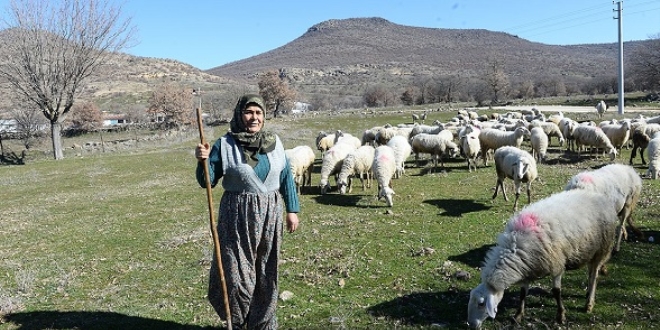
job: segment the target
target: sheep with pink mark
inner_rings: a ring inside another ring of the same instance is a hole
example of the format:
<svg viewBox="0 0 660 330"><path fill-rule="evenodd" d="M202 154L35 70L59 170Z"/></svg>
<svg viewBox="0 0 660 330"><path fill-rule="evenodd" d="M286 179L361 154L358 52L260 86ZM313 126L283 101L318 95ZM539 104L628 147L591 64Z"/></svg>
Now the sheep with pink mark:
<svg viewBox="0 0 660 330"><path fill-rule="evenodd" d="M372 168L373 173L378 184L378 199L384 199L389 207L393 207L393 196L395 193L391 186L391 182L396 172L396 168L395 153L392 147L385 145L383 145L376 148Z"/></svg>
<svg viewBox="0 0 660 330"><path fill-rule="evenodd" d="M627 235L624 224L628 224L638 237L643 238L644 236L642 232L634 226L632 215L640 198L642 189L642 180L640 176L633 167L621 164L610 164L595 170L590 170L581 172L571 177L565 187L565 190L579 189L590 190L602 194L609 200L619 217L619 227L616 237L615 252L619 251L622 238Z"/></svg>
<svg viewBox="0 0 660 330"><path fill-rule="evenodd" d="M552 292L557 305L556 318L557 323L564 323L566 318L562 297L561 278L565 271L582 267L586 265L588 269L586 312L590 314L595 304L596 285L600 270L610 258L618 222L617 214L610 201L599 193L578 189L558 193L529 205L511 217L502 233L497 237L497 245L488 251L481 272L481 283L471 291L468 306L468 325L474 329L479 329L488 317L495 319L498 305L503 298L505 290L514 285L520 285L520 303L514 318L518 323L523 319L525 308L525 299L528 293L529 284L548 275L552 277Z"/></svg>
<svg viewBox="0 0 660 330"><path fill-rule="evenodd" d="M536 180L538 174L537 165L533 156L528 152L519 148L510 146L505 146L497 149L494 154L494 159L497 176L495 191L492 197L494 201L500 188L506 202L508 199L503 182L507 178L514 180L515 194L515 198L513 210L517 210L521 187L521 183L526 183L526 190L528 199L528 203L531 203L531 183Z"/></svg>

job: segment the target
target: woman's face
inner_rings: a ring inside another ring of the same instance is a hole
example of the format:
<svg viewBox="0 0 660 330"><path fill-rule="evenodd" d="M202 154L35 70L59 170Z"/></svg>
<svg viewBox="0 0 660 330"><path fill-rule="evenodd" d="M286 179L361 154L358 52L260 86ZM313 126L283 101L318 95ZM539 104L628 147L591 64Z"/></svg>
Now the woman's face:
<svg viewBox="0 0 660 330"><path fill-rule="evenodd" d="M255 133L261 130L263 126L264 122L264 112L260 107L256 105L251 104L246 107L246 109L242 111L242 119L248 133Z"/></svg>

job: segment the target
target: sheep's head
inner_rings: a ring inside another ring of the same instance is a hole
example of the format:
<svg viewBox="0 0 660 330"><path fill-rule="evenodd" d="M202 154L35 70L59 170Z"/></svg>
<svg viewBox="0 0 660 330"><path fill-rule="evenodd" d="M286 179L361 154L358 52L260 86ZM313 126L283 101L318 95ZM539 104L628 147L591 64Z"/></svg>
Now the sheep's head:
<svg viewBox="0 0 660 330"><path fill-rule="evenodd" d="M495 318L497 311L497 307L503 296L503 292L492 289L487 284L481 283L470 292L470 299L468 305L468 324L471 329L479 329L484 321L489 317Z"/></svg>
<svg viewBox="0 0 660 330"><path fill-rule="evenodd" d="M512 170L513 174L512 177L515 178L522 180L528 172L531 165L531 164L529 160L530 159L522 158L516 162L512 164Z"/></svg>
<svg viewBox="0 0 660 330"><path fill-rule="evenodd" d="M321 194L326 194L330 189L330 185L328 181L326 180L321 180L321 181L319 185L320 191L321 189Z"/></svg>
<svg viewBox="0 0 660 330"><path fill-rule="evenodd" d="M617 153L616 148L610 148L608 152L608 154L610 161L614 161L617 155Z"/></svg>
<svg viewBox="0 0 660 330"><path fill-rule="evenodd" d="M395 192L389 187L384 187L379 190L378 197L379 200L383 198L385 199L388 206L391 207L393 206L393 195L395 195Z"/></svg>
<svg viewBox="0 0 660 330"><path fill-rule="evenodd" d="M340 180L337 182L337 186L340 194L346 194L348 187L348 183L344 180Z"/></svg>

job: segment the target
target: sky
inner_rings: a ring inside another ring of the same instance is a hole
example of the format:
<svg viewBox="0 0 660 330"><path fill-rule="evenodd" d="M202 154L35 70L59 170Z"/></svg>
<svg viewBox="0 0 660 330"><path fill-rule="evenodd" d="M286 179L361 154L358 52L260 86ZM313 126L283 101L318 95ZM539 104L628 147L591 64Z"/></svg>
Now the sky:
<svg viewBox="0 0 660 330"><path fill-rule="evenodd" d="M617 1L607 0L508 0L504 1L486 0L455 1L433 0L244 0L110 0L121 6L123 14L130 19L137 32L135 45L124 52L138 56L174 59L205 70L257 55L282 46L301 36L313 25L332 19L379 17L396 24L419 27L451 29L483 29L511 34L530 41L553 45L608 43L618 42ZM622 37L624 41L643 40L660 35L660 0L620 0L622 10ZM1 7L6 7L10 0L0 0Z"/></svg>

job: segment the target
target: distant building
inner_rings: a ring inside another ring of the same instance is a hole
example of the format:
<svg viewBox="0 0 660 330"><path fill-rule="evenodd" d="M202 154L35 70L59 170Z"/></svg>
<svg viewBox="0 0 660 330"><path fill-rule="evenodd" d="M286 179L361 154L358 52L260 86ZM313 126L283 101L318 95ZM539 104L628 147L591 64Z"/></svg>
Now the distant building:
<svg viewBox="0 0 660 330"><path fill-rule="evenodd" d="M6 120L0 120L0 132L3 132L14 133L18 132L18 122L14 119L10 119Z"/></svg>
<svg viewBox="0 0 660 330"><path fill-rule="evenodd" d="M294 102L292 109L290 111L291 114L293 114L305 112L311 110L311 104L303 102Z"/></svg>
<svg viewBox="0 0 660 330"><path fill-rule="evenodd" d="M107 113L103 113L103 127L120 125L131 123L130 122L125 114Z"/></svg>

